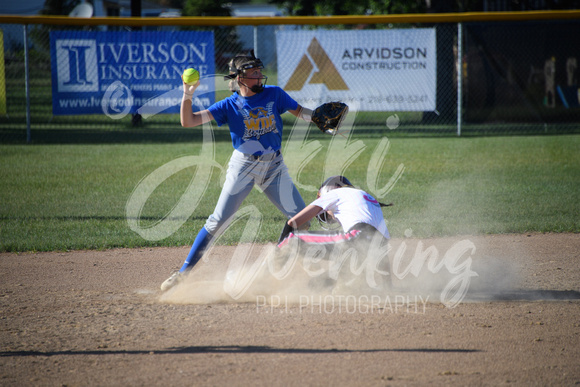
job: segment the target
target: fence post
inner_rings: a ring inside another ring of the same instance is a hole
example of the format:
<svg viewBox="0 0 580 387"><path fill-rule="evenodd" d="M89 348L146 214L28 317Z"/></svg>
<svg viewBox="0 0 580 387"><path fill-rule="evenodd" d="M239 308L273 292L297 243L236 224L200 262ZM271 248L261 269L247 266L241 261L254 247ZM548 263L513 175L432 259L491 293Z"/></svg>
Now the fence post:
<svg viewBox="0 0 580 387"><path fill-rule="evenodd" d="M463 67L462 62L462 23L460 22L458 23L457 40L457 135L461 137L462 115L462 71Z"/></svg>
<svg viewBox="0 0 580 387"><path fill-rule="evenodd" d="M26 23L23 27L24 49L24 55L25 77L25 85L26 107L26 116L27 138L27 143L31 143L31 128L30 105L30 95L29 72L29 62L28 45L27 32L28 26Z"/></svg>
<svg viewBox="0 0 580 387"><path fill-rule="evenodd" d="M254 25L253 28L253 38L254 54L256 58L260 58L258 50L258 25Z"/></svg>

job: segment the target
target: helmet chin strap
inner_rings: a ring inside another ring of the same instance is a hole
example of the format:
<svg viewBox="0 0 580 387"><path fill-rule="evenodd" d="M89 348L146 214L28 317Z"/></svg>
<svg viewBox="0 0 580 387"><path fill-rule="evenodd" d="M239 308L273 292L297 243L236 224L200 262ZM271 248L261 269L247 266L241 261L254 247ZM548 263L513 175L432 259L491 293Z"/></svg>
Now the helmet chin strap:
<svg viewBox="0 0 580 387"><path fill-rule="evenodd" d="M264 91L264 86L261 82L259 85L255 85L251 87L247 85L243 82L240 80L237 81L242 85L246 86L252 93L262 93L260 92Z"/></svg>
<svg viewBox="0 0 580 387"><path fill-rule="evenodd" d="M241 81L239 81L239 83L247 88L254 93L259 93L263 91L264 90L264 86L263 84L257 85L250 87Z"/></svg>
<svg viewBox="0 0 580 387"><path fill-rule="evenodd" d="M261 93L264 89L264 85L255 85L251 87L250 90L255 93Z"/></svg>

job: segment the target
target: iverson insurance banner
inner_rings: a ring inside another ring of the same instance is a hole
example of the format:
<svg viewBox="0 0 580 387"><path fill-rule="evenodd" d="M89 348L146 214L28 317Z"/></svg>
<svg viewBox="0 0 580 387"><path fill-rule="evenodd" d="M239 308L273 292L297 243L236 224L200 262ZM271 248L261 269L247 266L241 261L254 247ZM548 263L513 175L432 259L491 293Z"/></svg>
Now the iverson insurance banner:
<svg viewBox="0 0 580 387"><path fill-rule="evenodd" d="M347 31L282 31L277 33L278 84L302 105L311 108L328 101L339 100L363 111L434 111L436 104L436 42L435 29L397 29L399 30Z"/></svg>
<svg viewBox="0 0 580 387"><path fill-rule="evenodd" d="M186 68L192 67L198 69L201 76L215 73L214 46L213 32L204 31L179 31L175 32L163 31L88 31L68 30L50 32L51 44L53 115L104 114L119 118L127 114L136 112L145 105L149 110L161 113L178 113L181 100L181 92L178 88L182 85L181 75ZM194 108L203 109L215 102L215 88L202 81L198 89L200 97L194 101Z"/></svg>

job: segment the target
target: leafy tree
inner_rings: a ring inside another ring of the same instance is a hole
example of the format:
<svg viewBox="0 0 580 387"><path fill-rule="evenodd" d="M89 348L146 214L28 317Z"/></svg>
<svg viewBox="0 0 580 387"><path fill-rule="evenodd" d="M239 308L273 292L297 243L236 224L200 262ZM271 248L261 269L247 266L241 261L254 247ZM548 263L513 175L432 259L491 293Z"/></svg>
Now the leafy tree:
<svg viewBox="0 0 580 387"><path fill-rule="evenodd" d="M182 0L149 0L163 7L182 9L184 1Z"/></svg>
<svg viewBox="0 0 580 387"><path fill-rule="evenodd" d="M225 2L218 0L185 0L183 7L183 16L229 16L230 14Z"/></svg>
<svg viewBox="0 0 580 387"><path fill-rule="evenodd" d="M426 12L426 7L425 2L421 0L408 1L404 0L314 0L269 0L273 4L277 4L286 9L290 15L297 16L314 16L337 15L354 15L377 14L390 14L409 13Z"/></svg>
<svg viewBox="0 0 580 387"><path fill-rule="evenodd" d="M227 65L230 59L241 50L241 45L239 42L235 27L228 26L212 27L194 26L196 27L186 27L186 29L207 30L212 30L214 33L214 41L217 43L215 49L217 72L227 73L228 67ZM228 5L224 0L185 0L183 6L182 16L230 16Z"/></svg>
<svg viewBox="0 0 580 387"><path fill-rule="evenodd" d="M50 61L49 32L53 27L43 24L29 26L29 34L32 44L31 51L31 55L38 55L40 59L38 60L39 65L49 65ZM52 15L56 16L69 15L75 7L75 6L79 4L79 0L45 0L43 8L39 13L41 15L51 16ZM59 26L58 29L80 29L83 27L73 26Z"/></svg>
<svg viewBox="0 0 580 387"><path fill-rule="evenodd" d="M40 11L40 15L69 15L76 5L79 4L79 0L45 0L44 6L42 10Z"/></svg>

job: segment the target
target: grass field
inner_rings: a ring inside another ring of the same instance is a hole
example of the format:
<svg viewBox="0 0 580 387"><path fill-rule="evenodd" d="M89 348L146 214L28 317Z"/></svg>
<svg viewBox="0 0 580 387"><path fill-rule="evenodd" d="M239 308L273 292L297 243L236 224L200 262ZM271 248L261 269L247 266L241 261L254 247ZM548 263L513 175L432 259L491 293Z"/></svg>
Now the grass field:
<svg viewBox="0 0 580 387"><path fill-rule="evenodd" d="M580 232L580 137L573 135L560 136L473 137L469 138L392 138L375 186L384 187L398 168L403 168L402 175L382 201L393 202L394 206L383 210L393 236L413 235L422 237L452 235L537 232ZM125 208L132 193L142 179L158 168L180 157L198 155L201 148L201 141L138 144L0 145L0 251L32 251L188 245L213 209L220 191L220 183L231 152L231 143L221 134L215 142L217 168L213 168L210 183L198 206L185 224L169 237L156 241L146 240L129 228ZM189 185L196 168L190 166L171 176L152 193L141 214L141 227L152 226L170 212ZM327 136L312 133L308 139L322 148L302 170L297 180L306 203L315 198L316 193L303 187L319 185L323 178L329 143ZM367 174L377 168L370 160L380 138L354 138L363 149L343 173L360 188L369 189ZM259 243L276 241L284 216L255 189L242 205L256 205L264 221ZM244 222L239 222L225 233L219 243L232 244L239 242ZM295 173L301 160L286 159L291 172ZM301 145L289 143L290 148Z"/></svg>

